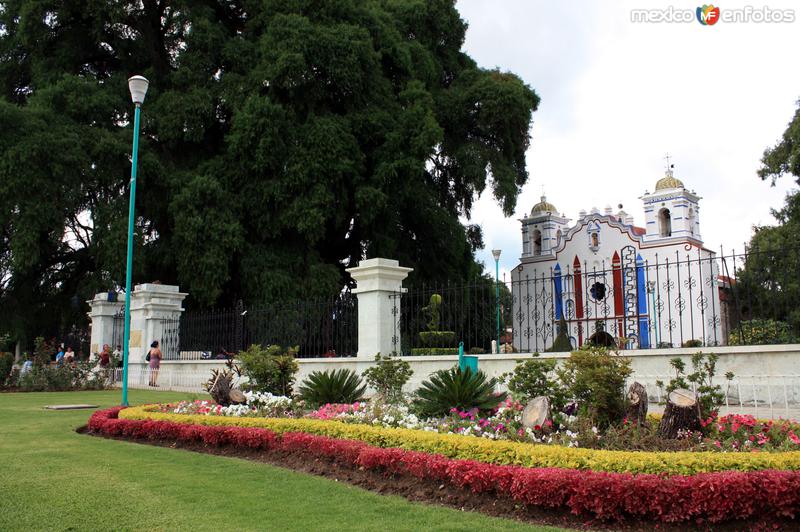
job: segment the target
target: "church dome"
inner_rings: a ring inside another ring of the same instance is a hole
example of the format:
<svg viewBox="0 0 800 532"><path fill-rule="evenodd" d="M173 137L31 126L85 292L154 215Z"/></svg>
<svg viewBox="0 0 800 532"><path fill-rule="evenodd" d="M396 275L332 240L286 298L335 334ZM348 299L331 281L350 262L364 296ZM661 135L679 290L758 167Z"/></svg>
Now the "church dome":
<svg viewBox="0 0 800 532"><path fill-rule="evenodd" d="M557 214L557 208L551 203L547 202L546 197L541 195L541 201L533 206L531 213L533 215L537 213L546 212Z"/></svg>
<svg viewBox="0 0 800 532"><path fill-rule="evenodd" d="M682 181L674 177L672 171L668 170L665 176L657 181L655 189L657 191L667 189L680 188L684 188L684 185Z"/></svg>

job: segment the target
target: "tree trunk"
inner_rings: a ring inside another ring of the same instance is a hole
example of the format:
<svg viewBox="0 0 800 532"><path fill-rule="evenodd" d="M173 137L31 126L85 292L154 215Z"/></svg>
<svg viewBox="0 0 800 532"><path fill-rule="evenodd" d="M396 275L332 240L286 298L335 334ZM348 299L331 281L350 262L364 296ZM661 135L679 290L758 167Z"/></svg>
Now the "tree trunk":
<svg viewBox="0 0 800 532"><path fill-rule="evenodd" d="M648 409L648 396L645 387L638 382L634 382L630 387L628 393L628 405L626 411L626 416L629 422L635 422L641 426L645 423Z"/></svg>
<svg viewBox="0 0 800 532"><path fill-rule="evenodd" d="M540 396L533 399L528 403L523 411L522 418L522 425L528 428L542 427L547 418L550 416L550 402L548 398L543 396Z"/></svg>
<svg viewBox="0 0 800 532"><path fill-rule="evenodd" d="M659 435L664 438L671 439L676 438L679 430L694 430L700 427L697 409L697 399L695 394L689 390L683 389L676 389L669 394L666 407L658 430Z"/></svg>

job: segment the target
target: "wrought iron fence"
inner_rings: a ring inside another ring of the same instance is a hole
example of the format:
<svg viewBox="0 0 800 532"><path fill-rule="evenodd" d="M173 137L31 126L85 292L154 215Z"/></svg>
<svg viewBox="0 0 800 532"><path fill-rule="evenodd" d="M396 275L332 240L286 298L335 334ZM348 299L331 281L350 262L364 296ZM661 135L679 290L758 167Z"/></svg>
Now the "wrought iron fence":
<svg viewBox="0 0 800 532"><path fill-rule="evenodd" d="M571 349L589 343L601 345L644 349L762 343L786 343L796 340L798 281L790 273L798 268L785 268L764 274L773 265L786 257L786 250L770 251L748 250L741 254L717 255L705 250L647 261L632 251L627 257L624 248L622 257L615 256L610 264L603 261L592 264L577 262L561 267L538 268L532 276L530 267L513 271L511 280L503 279L496 288L493 280L486 278L471 284L422 287L393 295L395 351L405 354L433 354L447 351L429 349L420 333L431 330L452 331L457 341L464 341L465 348L474 352L489 352L493 340L499 339L502 350L522 352ZM784 336L772 338L763 334L764 322L752 320L786 320ZM441 296L438 324L431 324L431 297L435 294Z"/></svg>
<svg viewBox="0 0 800 532"><path fill-rule="evenodd" d="M251 344L268 345L295 346L299 348L298 357L330 357L355 356L358 348L357 299L348 290L333 298L275 303L256 307L245 307L241 302L234 308L183 313L180 320L179 343L181 353L199 353L201 358L211 358L224 357L224 353L234 353L247 348Z"/></svg>

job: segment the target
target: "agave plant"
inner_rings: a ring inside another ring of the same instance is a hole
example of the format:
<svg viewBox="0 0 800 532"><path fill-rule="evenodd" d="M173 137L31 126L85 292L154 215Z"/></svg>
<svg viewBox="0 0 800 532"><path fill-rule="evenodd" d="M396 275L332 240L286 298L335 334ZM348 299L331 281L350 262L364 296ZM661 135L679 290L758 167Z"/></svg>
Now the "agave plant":
<svg viewBox="0 0 800 532"><path fill-rule="evenodd" d="M507 393L495 393L494 388L498 381L494 378L489 379L482 371L473 372L470 368L462 369L455 367L448 370L439 370L432 375L429 380L423 382L417 393L417 397L414 403L420 414L431 417L447 415L452 408L467 410L474 408L485 411L496 408L500 402L506 399Z"/></svg>
<svg viewBox="0 0 800 532"><path fill-rule="evenodd" d="M207 382L203 384L203 388L208 392L216 403L227 407L231 402L230 395L235 385L235 379L241 376L241 370L238 365L233 364L231 359L226 364L226 369L212 369L211 376Z"/></svg>
<svg viewBox="0 0 800 532"><path fill-rule="evenodd" d="M299 390L301 396L309 405L316 407L329 403L353 403L362 399L367 386L354 371L347 369L322 372L318 371L312 372L302 384Z"/></svg>

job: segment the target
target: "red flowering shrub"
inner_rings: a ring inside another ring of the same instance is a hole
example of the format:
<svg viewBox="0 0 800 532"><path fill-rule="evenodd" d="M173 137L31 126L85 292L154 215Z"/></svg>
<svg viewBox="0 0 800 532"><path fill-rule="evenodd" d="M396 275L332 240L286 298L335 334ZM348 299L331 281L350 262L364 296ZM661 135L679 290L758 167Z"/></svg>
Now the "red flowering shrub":
<svg viewBox="0 0 800 532"><path fill-rule="evenodd" d="M565 508L577 515L589 515L606 520L622 520L630 517L667 523L716 522L765 516L794 519L800 508L800 471L763 470L746 472L734 471L696 474L691 476L618 473L552 468L532 468L498 465L468 460L457 460L438 455L395 448L378 448L360 441L337 439L305 433L286 433L279 435L267 429L179 424L165 421L138 421L117 419L120 407L94 412L88 423L90 431L112 436L124 436L136 439L161 439L203 443L209 446L231 445L253 449L272 450L327 457L343 464L383 472L388 475L405 475L447 483L478 493L491 493L524 504L552 509Z"/></svg>

